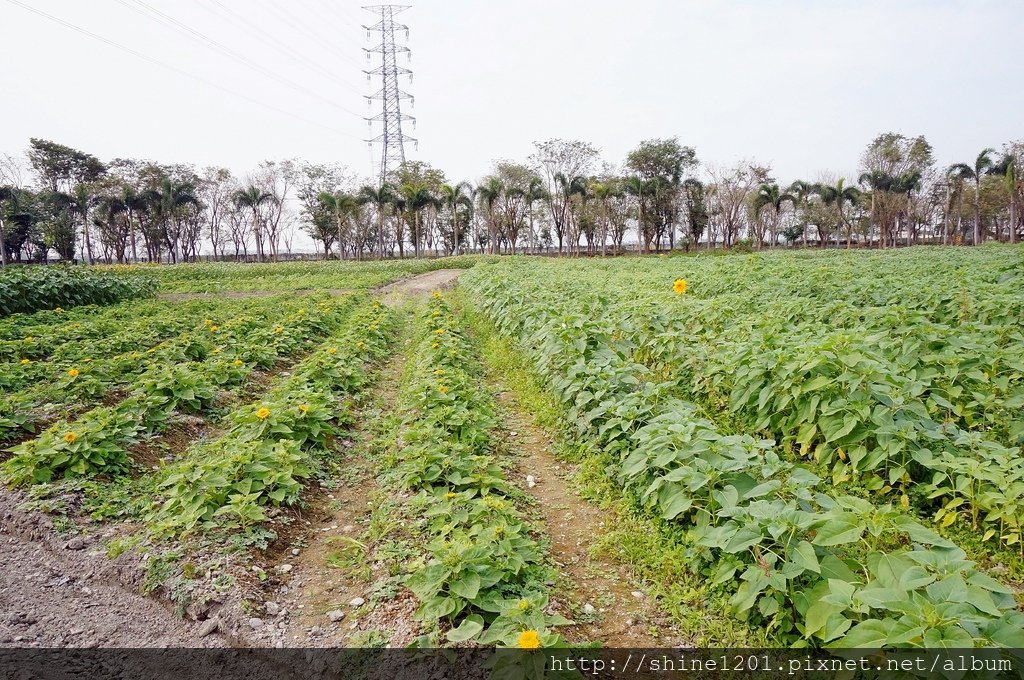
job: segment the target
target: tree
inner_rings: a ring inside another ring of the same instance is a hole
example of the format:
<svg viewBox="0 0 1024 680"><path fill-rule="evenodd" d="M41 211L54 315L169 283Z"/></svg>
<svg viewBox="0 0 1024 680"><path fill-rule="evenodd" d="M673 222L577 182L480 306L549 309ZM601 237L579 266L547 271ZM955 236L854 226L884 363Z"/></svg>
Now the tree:
<svg viewBox="0 0 1024 680"><path fill-rule="evenodd" d="M861 195L860 191L854 186L846 186L844 178L840 178L835 185L829 185L821 184L816 187L816 192L825 206L834 210L837 217L836 223L839 228L846 227L847 233L847 248L852 248L852 225L846 215L844 207L847 203L854 205L859 199ZM822 238L821 247L825 247L826 239Z"/></svg>
<svg viewBox="0 0 1024 680"><path fill-rule="evenodd" d="M990 154L996 153L994 148L985 148L976 157L973 166L963 163L954 164L950 167L951 171L962 179L973 181L975 185L974 212L974 223L973 244L978 245L981 241L980 214L981 179L994 164Z"/></svg>
<svg viewBox="0 0 1024 680"><path fill-rule="evenodd" d="M794 212L798 215L802 245L807 247L807 233L808 221L807 216L808 202L811 196L814 195L814 184L803 180L796 180L787 188L787 193L793 196L793 200Z"/></svg>
<svg viewBox="0 0 1024 680"><path fill-rule="evenodd" d="M223 249L226 245L227 235L224 226L227 219L227 214L231 208L231 196L235 188L235 182L231 172L227 168L207 167L198 188L200 198L206 210L206 222L208 229L207 235L212 247L214 259L218 257L219 249L223 255Z"/></svg>
<svg viewBox="0 0 1024 680"><path fill-rule="evenodd" d="M422 184L407 183L402 185L398 190L404 204L405 212L411 216L412 220L410 225L415 257L420 259L423 240L421 227L423 222L422 215L423 211L429 208L436 208L439 204L439 200L435 198L429 188ZM398 235L400 258L402 255L402 243L401 234Z"/></svg>
<svg viewBox="0 0 1024 680"><path fill-rule="evenodd" d="M182 239L182 224L187 208L199 208L201 204L196 194L196 188L194 182L165 177L161 181L159 187L152 196L156 214L160 223L163 237L172 263L176 263L182 253L181 245Z"/></svg>
<svg viewBox="0 0 1024 680"><path fill-rule="evenodd" d="M724 247L731 248L742 230L749 205L749 197L756 187L771 180L769 168L747 161L741 161L731 168L719 167L711 167L710 172L712 179L710 194L713 202L712 215L718 221L723 240Z"/></svg>
<svg viewBox="0 0 1024 680"><path fill-rule="evenodd" d="M260 211L261 207L276 200L275 196L256 185L252 184L244 188L236 190L232 196L233 201L237 207L251 211L252 216L251 227L256 240L257 259L262 262L264 258L262 221Z"/></svg>
<svg viewBox="0 0 1024 680"><path fill-rule="evenodd" d="M31 137L28 155L30 164L35 172L41 185L53 192L72 193L75 186L96 181L106 173L107 167L94 156L58 143Z"/></svg>
<svg viewBox="0 0 1024 680"><path fill-rule="evenodd" d="M9 202L13 203L16 198L16 191L13 186L0 186L0 266L7 266L7 239L5 229L5 213Z"/></svg>
<svg viewBox="0 0 1024 680"><path fill-rule="evenodd" d="M440 201L450 212L453 231L452 248L451 252L455 255L459 254L461 241L459 229L458 208L462 206L472 210L472 199L469 194L473 188L469 182L462 181L454 185L446 183L441 185L439 191Z"/></svg>
<svg viewBox="0 0 1024 680"><path fill-rule="evenodd" d="M526 206L528 217L529 243L529 247L532 252L536 247L535 228L535 212L534 207L537 202L542 201L548 198L543 179L538 175L534 175L529 181L526 188L523 191L523 200Z"/></svg>
<svg viewBox="0 0 1024 680"><path fill-rule="evenodd" d="M764 183L759 186L758 192L754 200L754 212L760 214L766 207L770 210L772 222L771 227L771 237L773 246L778 244L777 237L779 224L784 204L788 201L792 206L795 202L795 197L788 193L782 192L776 183ZM763 246L763 233L758 239L758 250Z"/></svg>
<svg viewBox="0 0 1024 680"><path fill-rule="evenodd" d="M648 202L645 214L652 222L651 226L659 248L663 236L667 234L670 248L674 248L675 234L680 208L680 190L685 173L697 165L696 153L692 147L682 146L677 138L645 140L627 155L626 166L644 181L646 190L641 197Z"/></svg>
<svg viewBox="0 0 1024 680"><path fill-rule="evenodd" d="M576 177L585 177L590 174L599 157L599 150L590 143L578 140L551 139L546 142L534 142L535 152L529 157L529 162L544 180L546 187L545 197L548 203L549 211L559 244L559 253L562 253L567 223L570 218L569 210L571 198L574 194L559 190L559 182L565 183Z"/></svg>
<svg viewBox="0 0 1024 680"><path fill-rule="evenodd" d="M396 202L397 197L393 186L387 183L383 183L377 187L370 185L363 186L359 191L358 196L361 202L373 206L376 214L379 243L379 256L383 260L385 247L384 240L384 222L387 209Z"/></svg>
<svg viewBox="0 0 1024 680"><path fill-rule="evenodd" d="M1024 187L1024 179L1021 175L1017 157L1012 146L1008 146L1001 159L990 168L990 174L1002 177L1008 198L1008 237L1011 244L1016 242L1016 232L1019 220L1019 208L1020 196Z"/></svg>
<svg viewBox="0 0 1024 680"><path fill-rule="evenodd" d="M933 149L924 136L910 137L891 132L877 136L867 147L861 158L859 180L871 193L871 224L880 232L880 246L895 245L899 220L907 212L907 193L893 190L898 179L917 172L924 176L934 165Z"/></svg>
<svg viewBox="0 0 1024 680"><path fill-rule="evenodd" d="M494 255L498 232L500 216L496 208L498 201L506 190L500 178L493 174L485 178L477 187L477 200L487 221L488 227L488 252Z"/></svg>

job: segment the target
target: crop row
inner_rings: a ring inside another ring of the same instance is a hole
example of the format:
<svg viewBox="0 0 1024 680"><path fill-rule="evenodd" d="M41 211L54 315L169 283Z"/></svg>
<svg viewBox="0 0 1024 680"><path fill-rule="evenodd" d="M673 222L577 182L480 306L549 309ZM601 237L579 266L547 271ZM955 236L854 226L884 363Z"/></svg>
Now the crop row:
<svg viewBox="0 0 1024 680"><path fill-rule="evenodd" d="M137 356L151 347L189 331L208 331L200 320L223 318L224 313L250 308L238 301L208 301L173 304L164 302L148 301L127 303L107 308L94 308L93 319L62 319L60 314L48 323L34 324L25 328L23 337L0 342L0 356L6 359L0 366L0 387L15 390L36 381L54 379L55 375L68 370L77 364L93 363L133 353ZM267 311L273 307L264 303L260 306Z"/></svg>
<svg viewBox="0 0 1024 680"><path fill-rule="evenodd" d="M1012 591L976 569L959 548L909 517L903 508L837 494L808 468L785 459L772 443L744 434L724 434L697 406L678 397L679 387L669 371L661 374L636 359L629 334L644 327L644 321L617 315L606 300L570 298L562 288L557 301L537 296L537 277L522 277L513 285L501 271L473 271L462 278L501 332L520 343L565 408L578 438L591 442L608 458L609 469L637 504L659 514L690 549L691 568L732 593L731 607L742 618L763 623L780 639L792 644L825 644L850 647L1024 645L1024 614L1016 611Z"/></svg>
<svg viewBox="0 0 1024 680"><path fill-rule="evenodd" d="M38 310L89 304L105 305L125 300L155 295L157 287L152 278L144 276L131 277L84 267L55 266L51 267L5 267L0 274L0 316L31 312Z"/></svg>
<svg viewBox="0 0 1024 680"><path fill-rule="evenodd" d="M406 502L416 530L424 538L425 562L416 562L405 582L420 602L417 614L435 634L445 627L448 641L520 647L556 646L562 639L550 628L568 621L545 613L548 602L545 584L552 576L541 549L514 505L514 491L494 458L491 431L496 425L493 402L482 385L482 371L469 340L460 332L449 305L436 295L427 307L424 332L414 352L401 397L406 410L396 465L389 475L396 489L416 494Z"/></svg>
<svg viewBox="0 0 1024 680"><path fill-rule="evenodd" d="M287 328L281 322L293 315L303 317L302 331L325 333L329 327L322 326L323 298L308 297L296 299L278 299L225 303L204 319L202 315L185 320L186 330L146 348L141 343L136 349L105 358L86 357L82 361L49 367L30 388L4 396L0 401L0 438L7 438L19 431L33 432L40 421L45 421L61 404L92 405L116 387L137 381L148 372L175 365L217 359L237 360L262 368L271 368L282 344L310 340ZM307 308L312 309L314 314L306 315Z"/></svg>
<svg viewBox="0 0 1024 680"><path fill-rule="evenodd" d="M902 257L922 270L911 284L885 271L879 274L915 302L881 307L857 307L842 299L823 304L786 288L805 286L825 262L853 266L868 283L851 283L845 291L852 300L863 300L858 285L872 290L871 260L778 257L758 259L773 278L733 282L742 291L702 297L705 286L720 288L715 269L697 266L710 280L691 281L686 295L674 296L670 287L671 263L646 261L646 281L635 262L600 274L581 272L575 283L585 282L586 296L568 296L563 272L537 265L523 294L559 313L605 320L601 332L606 341L638 363L639 379L673 381L672 393L698 403L728 430L770 435L784 444L787 458L808 460L836 483L851 482L909 504L946 526L960 520L981 531L981 537L1024 549L1024 395L1024 329L988 310L978 321L979 299L1003 309L1021 308L1024 294L984 278L987 267L972 285L993 287L988 299L957 289L946 277L929 274L917 252ZM937 298L956 302L963 309L934 322L935 307L914 307ZM915 298L913 290L945 291ZM635 283L626 298L624 280ZM832 276L844 275L843 269L831 268Z"/></svg>
<svg viewBox="0 0 1024 680"><path fill-rule="evenodd" d="M181 458L160 471L156 494L158 500L146 519L153 531L160 535L186 535L195 531L215 529L238 529L244 531L266 520L265 507L295 504L304 483L317 475L319 465L331 452L330 440L351 417L351 398L369 382L365 364L385 356L394 324L393 314L375 302L361 305L344 326L259 400L233 411L229 416L230 428L219 438L193 445Z"/></svg>
<svg viewBox="0 0 1024 680"><path fill-rule="evenodd" d="M71 478L98 474L115 475L126 472L131 464L127 448L143 438L163 430L173 412L198 413L214 404L218 391L240 385L256 366L271 366L276 359L295 355L306 349L314 337L321 337L343 326L352 308L352 299L323 299L310 313L301 307L276 325L270 325L261 332L242 322L237 332L225 338L224 351L212 352L202 361L177 361L165 355L155 359L136 379L128 397L115 406L94 408L75 420L55 423L35 438L10 449L14 456L3 465L4 477L12 484L46 483L58 477Z"/></svg>

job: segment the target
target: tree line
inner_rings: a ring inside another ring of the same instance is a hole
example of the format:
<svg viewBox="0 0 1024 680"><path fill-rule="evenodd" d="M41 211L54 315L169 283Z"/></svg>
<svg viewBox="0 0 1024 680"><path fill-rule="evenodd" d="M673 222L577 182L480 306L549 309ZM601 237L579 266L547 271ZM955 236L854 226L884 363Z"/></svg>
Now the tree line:
<svg viewBox="0 0 1024 680"><path fill-rule="evenodd" d="M25 162L10 156L0 158L0 235L2 263L50 259L116 262L185 262L199 258L274 260L293 249L298 228L306 232L325 258L399 257L466 253L619 253L634 245L643 253L682 248L803 246L892 247L917 243L977 244L989 239L1016 242L1024 226L1024 142L984 149L970 161L939 168L926 138L887 133L874 138L861 156L857 178L823 175L782 184L767 165L744 161L728 166L701 165L694 149L674 138L643 141L618 166L602 160L599 150L586 141L555 139L536 143L525 162L500 160L477 182L450 180L443 171L421 161L407 162L382 183L361 182L343 165L306 163L296 160L266 161L243 179L224 168L169 165L129 158L103 162L92 155L48 140L31 139Z"/></svg>

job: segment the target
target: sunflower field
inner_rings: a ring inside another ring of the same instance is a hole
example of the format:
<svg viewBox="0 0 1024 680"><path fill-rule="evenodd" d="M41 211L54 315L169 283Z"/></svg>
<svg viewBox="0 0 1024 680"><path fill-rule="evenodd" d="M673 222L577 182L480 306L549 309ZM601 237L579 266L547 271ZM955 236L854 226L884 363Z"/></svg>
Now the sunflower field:
<svg viewBox="0 0 1024 680"><path fill-rule="evenodd" d="M857 647L1023 645L1024 619L1010 586L989 574L954 541L957 529L968 530L993 550L1024 551L1024 266L1019 249L952 251L919 250L865 254L786 254L562 262L525 261L479 265L460 281L504 335L518 343L562 405L570 437L589 444L609 475L638 509L656 516L668 534L687 545L688 567L729 593L732 613L789 643Z"/></svg>

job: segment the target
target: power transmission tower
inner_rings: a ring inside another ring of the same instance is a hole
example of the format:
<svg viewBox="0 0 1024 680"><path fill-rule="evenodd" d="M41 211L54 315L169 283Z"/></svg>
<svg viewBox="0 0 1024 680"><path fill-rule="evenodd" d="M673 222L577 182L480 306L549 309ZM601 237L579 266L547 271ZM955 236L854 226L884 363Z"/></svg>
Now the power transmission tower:
<svg viewBox="0 0 1024 680"><path fill-rule="evenodd" d="M373 26L364 26L369 38L371 30L382 33L381 44L371 48L365 48L368 61L373 53L381 53L381 66L365 72L369 81L372 76L381 76L382 86L378 92L367 96L368 104L377 99L383 103L381 113L366 119L372 130L373 122L380 122L383 126L381 134L367 141L371 144L377 143L382 145L381 159L379 171L380 181L383 185L389 172L396 170L405 162L404 143L408 141L418 144L417 140L402 133L402 121L411 121L415 127L415 118L401 112L402 100L414 101L412 96L399 88L398 79L400 75L408 75L411 83L413 71L397 66L397 54L402 51L412 58L408 46L396 44L395 31L405 31L408 40L409 28L394 21L394 16L410 8L403 5L377 5L362 8L381 16L381 20Z"/></svg>

